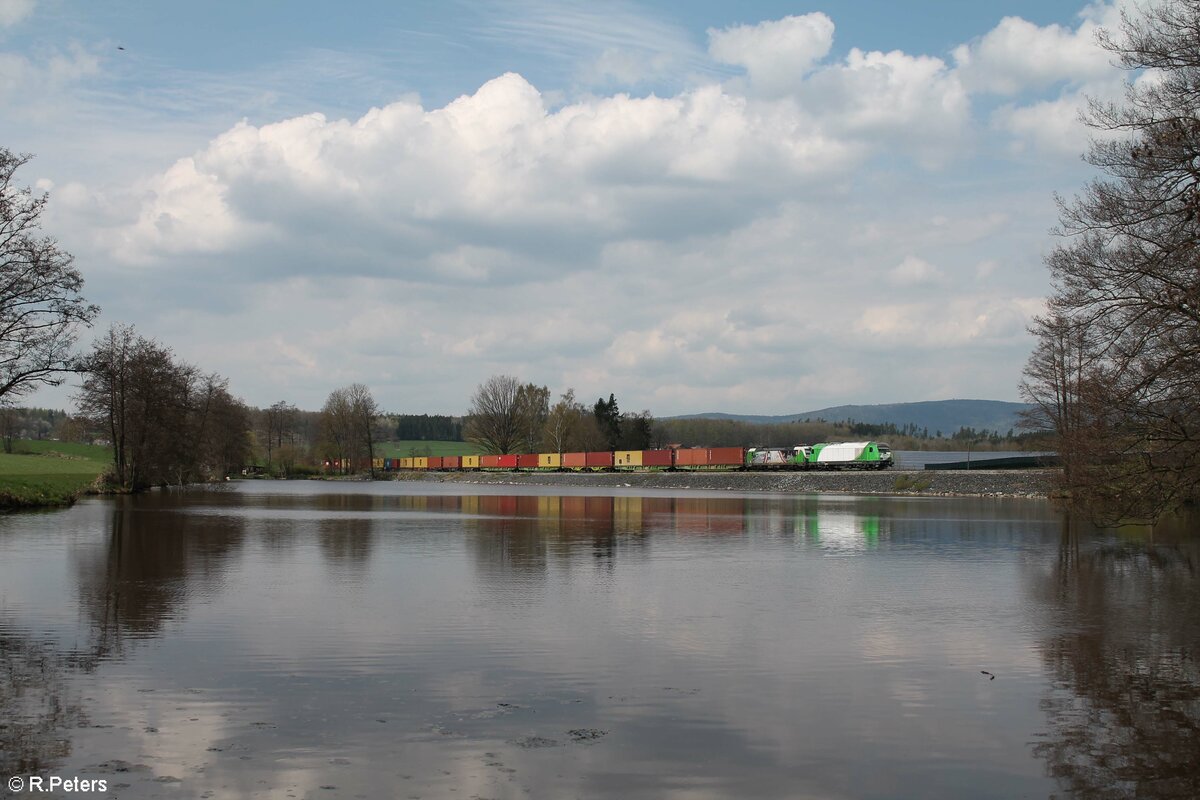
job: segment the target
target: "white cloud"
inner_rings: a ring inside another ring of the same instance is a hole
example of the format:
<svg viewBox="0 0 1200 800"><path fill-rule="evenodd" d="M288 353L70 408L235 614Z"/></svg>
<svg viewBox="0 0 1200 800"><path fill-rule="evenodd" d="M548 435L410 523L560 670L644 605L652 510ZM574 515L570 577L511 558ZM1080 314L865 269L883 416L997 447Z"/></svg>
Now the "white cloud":
<svg viewBox="0 0 1200 800"><path fill-rule="evenodd" d="M13 26L31 15L36 4L34 0L0 0L0 28Z"/></svg>
<svg viewBox="0 0 1200 800"><path fill-rule="evenodd" d="M717 61L744 67L754 91L769 96L780 96L793 90L802 80L829 52L833 42L834 22L823 13L816 12L800 16L789 16L777 21L762 22L756 25L741 25L719 30L709 29L709 52Z"/></svg>
<svg viewBox="0 0 1200 800"><path fill-rule="evenodd" d="M998 347L1025 340L1025 333L1035 302L1027 298L1001 298L964 295L947 301L924 301L908 303L888 303L867 307L854 328L868 346L885 350L922 349L957 349L968 343Z"/></svg>
<svg viewBox="0 0 1200 800"><path fill-rule="evenodd" d="M562 238L661 235L665 221L706 219L732 227L759 208L777 203L787 194L854 163L855 151L812 130L785 108L750 110L742 99L709 86L671 98L613 96L548 111L535 87L513 73L489 82L473 94L429 112L408 100L370 111L357 121L327 120L318 113L258 127L243 122L214 140L204 151L180 161L148 185L138 221L116 232L121 258L142 262L186 251L209 252L285 237L313 220L366 237L366 244L389 242L418 253L441 252L435 273L488 275L505 270L505 258L467 264L448 255L463 248L523 247L541 254L563 245ZM547 240L529 240L526 231L530 228L552 231Z"/></svg>
<svg viewBox="0 0 1200 800"><path fill-rule="evenodd" d="M889 279L894 285L903 286L926 284L934 282L941 277L941 273L931 264L915 256L909 255L898 265L889 272Z"/></svg>
<svg viewBox="0 0 1200 800"><path fill-rule="evenodd" d="M957 75L940 58L910 55L901 51L879 52L851 48L843 61L826 62L833 42L834 22L823 13L812 13L778 20L709 31L711 55L719 61L744 67L747 75L727 81L728 92L745 95L749 102L771 100L790 105L794 119L802 119L832 140L905 151L929 163L946 161L959 150L969 117L968 97Z"/></svg>
<svg viewBox="0 0 1200 800"><path fill-rule="evenodd" d="M1079 94L1072 94L1053 100L1038 102L1022 106L1007 106L997 110L992 117L993 125L1013 135L1016 149L1031 147L1041 151L1064 156L1078 156L1085 151L1091 132L1081 121L1081 113L1086 101Z"/></svg>
<svg viewBox="0 0 1200 800"><path fill-rule="evenodd" d="M994 29L971 43L961 45L954 50L957 74L969 90L1011 95L1029 89L1041 89L1062 82L1078 84L1097 79L1113 73L1112 56L1097 45L1096 34L1100 27L1097 20L1085 19L1073 30L1057 25L1039 26L1017 17L1005 17Z"/></svg>
<svg viewBox="0 0 1200 800"><path fill-rule="evenodd" d="M85 79L99 74L101 70L100 58L95 51L77 43L70 43L65 50L54 49L40 53L34 58L14 53L0 53L0 101L9 115L26 116L38 112L46 98L61 93L64 89Z"/></svg>
<svg viewBox="0 0 1200 800"><path fill-rule="evenodd" d="M866 52L853 48L844 63L818 72L801 88L800 103L827 120L830 128L841 135L865 136L875 140L890 140L892 149L911 149L927 160L942 161L948 148L955 148L961 143L970 112L968 98L956 75L939 58L909 55L899 51Z"/></svg>

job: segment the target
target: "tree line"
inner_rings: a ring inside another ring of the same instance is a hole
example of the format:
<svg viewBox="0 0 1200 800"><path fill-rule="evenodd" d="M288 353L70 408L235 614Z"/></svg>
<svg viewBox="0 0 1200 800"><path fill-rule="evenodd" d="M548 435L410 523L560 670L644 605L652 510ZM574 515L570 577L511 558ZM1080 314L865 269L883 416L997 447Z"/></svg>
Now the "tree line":
<svg viewBox="0 0 1200 800"><path fill-rule="evenodd" d="M1060 242L1046 258L1053 286L1046 310L1030 327L1037 341L1025 370L1020 392L1034 406L1025 423L1031 429L1051 432L1062 458L1062 494L1110 519L1147 519L1200 499L1200 263L1200 60L1200 5L1180 0L1140 6L1124 16L1120 32L1101 32L1099 40L1126 70L1155 77L1129 83L1123 102L1091 101L1084 120L1098 133L1085 157L1100 173L1072 200L1060 200Z"/></svg>
<svg viewBox="0 0 1200 800"><path fill-rule="evenodd" d="M496 454L650 449L656 443L654 421L649 411L622 414L613 393L606 399L601 397L590 407L577 400L573 389L567 389L552 406L548 387L522 382L514 376L495 375L480 384L471 398L463 436L485 453Z"/></svg>
<svg viewBox="0 0 1200 800"><path fill-rule="evenodd" d="M413 414L398 414L395 418L396 422L394 430L395 439L401 440L454 441L463 441L463 422L461 418L443 415Z"/></svg>

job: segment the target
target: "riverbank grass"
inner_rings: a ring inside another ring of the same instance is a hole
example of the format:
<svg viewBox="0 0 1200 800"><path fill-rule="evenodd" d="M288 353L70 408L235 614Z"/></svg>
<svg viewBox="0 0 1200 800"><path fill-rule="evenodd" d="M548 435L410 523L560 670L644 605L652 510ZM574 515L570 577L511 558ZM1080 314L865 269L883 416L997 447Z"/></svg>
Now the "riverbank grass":
<svg viewBox="0 0 1200 800"><path fill-rule="evenodd" d="M13 454L0 453L0 509L36 508L69 505L91 486L111 463L111 451L104 447L63 442L18 440L14 442Z"/></svg>

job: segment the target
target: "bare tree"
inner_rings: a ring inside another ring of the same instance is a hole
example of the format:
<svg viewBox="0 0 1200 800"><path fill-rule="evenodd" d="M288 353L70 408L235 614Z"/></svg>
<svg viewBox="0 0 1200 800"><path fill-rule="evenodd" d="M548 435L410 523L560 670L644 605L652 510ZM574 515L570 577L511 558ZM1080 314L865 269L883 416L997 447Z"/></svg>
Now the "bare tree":
<svg viewBox="0 0 1200 800"><path fill-rule="evenodd" d="M549 451L559 453L568 452L580 426L580 422L586 411L582 404L576 401L573 388L569 388L549 411L543 429L543 444Z"/></svg>
<svg viewBox="0 0 1200 800"><path fill-rule="evenodd" d="M264 443L266 450L267 469L271 470L275 457L284 447L285 439L292 445L294 434L294 422L298 408L284 401L280 400L259 413L264 433Z"/></svg>
<svg viewBox="0 0 1200 800"><path fill-rule="evenodd" d="M32 158L0 147L0 404L24 395L41 385L60 385L67 372L76 371L78 366L73 350L79 328L89 326L98 313L98 307L86 303L81 294L83 279L73 265L72 255L60 249L54 238L39 235L40 218L48 198L45 194L35 197L29 188L17 186L13 181L14 172Z"/></svg>
<svg viewBox="0 0 1200 800"><path fill-rule="evenodd" d="M337 461L342 472L348 471L348 465L353 455L354 433L349 396L346 388L338 388L331 392L322 408L320 425L323 447L326 457Z"/></svg>
<svg viewBox="0 0 1200 800"><path fill-rule="evenodd" d="M467 440L476 444L486 452L494 454L505 454L514 452L521 441L523 433L519 409L523 387L517 378L505 375L497 375L490 378L478 387L472 398L464 431Z"/></svg>
<svg viewBox="0 0 1200 800"><path fill-rule="evenodd" d="M347 388L352 423L353 437L357 444L364 451L371 479L375 478L374 457L376 438L376 421L380 414L378 407L368 388L360 383L356 383Z"/></svg>
<svg viewBox="0 0 1200 800"><path fill-rule="evenodd" d="M519 432L519 440L518 449L525 453L534 453L539 451L544 427L549 415L549 390L546 386L539 387L532 383L521 385L518 391L516 406L517 421Z"/></svg>
<svg viewBox="0 0 1200 800"><path fill-rule="evenodd" d="M1129 84L1123 103L1091 102L1085 120L1100 133L1085 158L1103 173L1071 202L1060 201L1062 242L1047 259L1055 290L1050 299L1050 325L1044 326L1031 365L1036 372L1053 354L1060 328L1086 332L1088 355L1084 372L1071 378L1082 392L1077 409L1088 409L1088 436L1061 439L1064 455L1075 461L1070 488L1074 495L1112 506L1115 516L1151 517L1200 493L1200 318L1200 108L1200 3L1170 0L1125 13L1120 34L1101 34L1100 41L1130 70L1154 70L1156 79ZM1027 371L1027 382L1046 385L1037 375Z"/></svg>
<svg viewBox="0 0 1200 800"><path fill-rule="evenodd" d="M1022 414L1021 426L1027 430L1052 434L1057 442L1063 465L1063 479L1064 489L1073 486L1078 478L1078 466L1089 436L1093 435L1090 418L1085 412L1099 360L1092 337L1087 326L1075 322L1060 313L1035 318L1030 330L1037 338L1037 344L1026 365L1020 388L1021 396L1031 407Z"/></svg>
<svg viewBox="0 0 1200 800"><path fill-rule="evenodd" d="M331 391L321 413L321 429L327 455L340 461L342 472L349 472L365 459L368 471L374 478L374 450L377 439L376 424L379 410L368 388L362 384L357 383Z"/></svg>

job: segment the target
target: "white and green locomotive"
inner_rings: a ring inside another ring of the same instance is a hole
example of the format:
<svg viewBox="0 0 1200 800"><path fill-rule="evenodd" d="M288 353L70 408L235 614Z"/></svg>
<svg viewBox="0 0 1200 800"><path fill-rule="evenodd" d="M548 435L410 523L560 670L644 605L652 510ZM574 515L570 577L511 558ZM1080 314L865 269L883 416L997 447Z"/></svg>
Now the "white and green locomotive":
<svg viewBox="0 0 1200 800"><path fill-rule="evenodd" d="M826 443L813 445L807 462L810 467L823 468L887 469L893 465L893 455L889 445L869 441L862 442Z"/></svg>
<svg viewBox="0 0 1200 800"><path fill-rule="evenodd" d="M747 448L744 466L748 469L842 469L846 468L869 469L884 469L893 466L893 453L888 445L875 442L845 442L841 443L824 443L813 445L797 445L790 449L778 448Z"/></svg>

